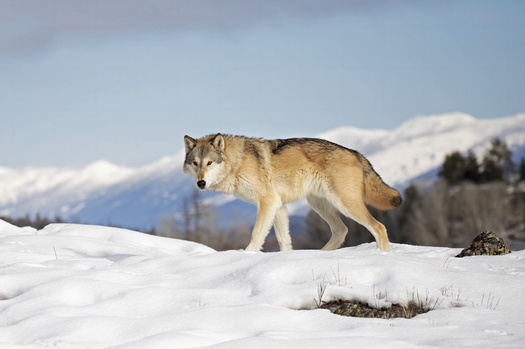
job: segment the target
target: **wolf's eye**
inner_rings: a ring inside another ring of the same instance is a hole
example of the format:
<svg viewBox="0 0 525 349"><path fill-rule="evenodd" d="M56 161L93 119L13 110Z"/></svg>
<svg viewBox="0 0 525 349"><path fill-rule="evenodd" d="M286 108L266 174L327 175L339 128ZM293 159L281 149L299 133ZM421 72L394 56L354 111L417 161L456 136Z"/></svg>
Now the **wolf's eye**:
<svg viewBox="0 0 525 349"><path fill-rule="evenodd" d="M207 166L210 166L213 162L212 161L208 161Z"/></svg>
<svg viewBox="0 0 525 349"><path fill-rule="evenodd" d="M194 166L198 166L197 162L194 161L193 164Z"/></svg>

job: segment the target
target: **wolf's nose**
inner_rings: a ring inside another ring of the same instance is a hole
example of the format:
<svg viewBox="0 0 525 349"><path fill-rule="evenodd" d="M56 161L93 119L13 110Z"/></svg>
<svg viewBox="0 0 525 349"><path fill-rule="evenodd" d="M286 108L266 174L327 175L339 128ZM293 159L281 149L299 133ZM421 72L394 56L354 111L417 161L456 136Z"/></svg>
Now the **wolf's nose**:
<svg viewBox="0 0 525 349"><path fill-rule="evenodd" d="M199 180L197 183L197 185L201 190L205 189L206 185L206 182L203 180Z"/></svg>

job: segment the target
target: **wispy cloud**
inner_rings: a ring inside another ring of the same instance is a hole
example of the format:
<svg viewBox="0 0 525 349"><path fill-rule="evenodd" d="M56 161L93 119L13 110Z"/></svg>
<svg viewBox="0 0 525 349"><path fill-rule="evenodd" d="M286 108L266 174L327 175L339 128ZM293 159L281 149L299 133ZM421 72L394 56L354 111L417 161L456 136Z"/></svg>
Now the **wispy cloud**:
<svg viewBox="0 0 525 349"><path fill-rule="evenodd" d="M154 0L150 1L138 0L7 0L0 2L0 54L10 53L43 48L52 43L59 35L71 35L76 36L113 34L123 32L151 30L198 30L223 31L253 24L281 15L288 16L319 16L346 11L354 10L358 11L379 6L392 1L384 0L213 0Z"/></svg>

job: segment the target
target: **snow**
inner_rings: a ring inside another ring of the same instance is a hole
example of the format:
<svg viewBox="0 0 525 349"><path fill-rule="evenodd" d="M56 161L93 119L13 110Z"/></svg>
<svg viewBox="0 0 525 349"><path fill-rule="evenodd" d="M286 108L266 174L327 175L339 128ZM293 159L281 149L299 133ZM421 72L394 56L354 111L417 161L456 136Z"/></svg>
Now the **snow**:
<svg viewBox="0 0 525 349"><path fill-rule="evenodd" d="M502 256L486 256L455 259L458 249L392 244L390 252L379 252L372 243L330 252L302 250L272 253L250 253L238 251L217 252L205 246L190 242L151 236L127 230L98 226L66 224L52 224L40 231L30 228L18 228L0 220L0 347L15 348L55 347L60 348L268 348L451 348L522 348L525 341L525 329L523 288L525 284L525 250ZM342 297L379 305L407 302L414 294L439 300L437 309L410 319L381 320L343 317L315 307L319 285L326 285L323 302Z"/></svg>

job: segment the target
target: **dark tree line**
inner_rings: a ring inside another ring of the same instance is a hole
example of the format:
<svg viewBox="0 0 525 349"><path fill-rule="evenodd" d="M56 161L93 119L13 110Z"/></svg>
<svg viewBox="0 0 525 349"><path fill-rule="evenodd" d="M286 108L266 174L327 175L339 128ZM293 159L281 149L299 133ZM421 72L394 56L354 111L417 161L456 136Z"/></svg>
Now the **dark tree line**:
<svg viewBox="0 0 525 349"><path fill-rule="evenodd" d="M6 216L0 216L0 219L16 226L21 227L29 226L35 228L39 230L42 229L49 224L54 223L64 223L64 221L58 216L53 219L45 218L38 213L34 217L30 217L28 214L23 217L13 218Z"/></svg>
<svg viewBox="0 0 525 349"><path fill-rule="evenodd" d="M484 183L498 181L513 181L516 177L521 180L525 180L525 159L521 158L521 163L518 172L516 165L512 159L512 152L505 141L498 138L492 140L490 145L480 161L471 150L464 156L459 151L455 151L445 156L444 162L439 172L439 176L451 184L456 184L465 181L470 181L476 183Z"/></svg>

